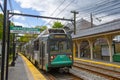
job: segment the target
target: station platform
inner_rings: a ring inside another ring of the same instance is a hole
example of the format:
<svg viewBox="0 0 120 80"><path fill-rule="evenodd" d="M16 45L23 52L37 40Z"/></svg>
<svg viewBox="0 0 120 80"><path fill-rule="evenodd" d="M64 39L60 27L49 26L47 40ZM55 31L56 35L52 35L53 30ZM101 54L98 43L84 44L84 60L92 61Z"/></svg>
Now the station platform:
<svg viewBox="0 0 120 80"><path fill-rule="evenodd" d="M15 66L13 67L11 66L9 67L8 80L48 80L39 72L41 71L38 71L30 61L21 54L19 54L18 57L15 62Z"/></svg>
<svg viewBox="0 0 120 80"><path fill-rule="evenodd" d="M105 68L109 68L108 69L120 72L120 63L118 62L110 62L97 60L92 60L80 58L74 58L75 61L78 61L84 63L93 65Z"/></svg>
<svg viewBox="0 0 120 80"><path fill-rule="evenodd" d="M74 60L80 60L80 61L92 63L97 64L109 66L116 67L120 68L120 62L110 62L101 60L97 60L93 59L95 60L81 58L74 58Z"/></svg>

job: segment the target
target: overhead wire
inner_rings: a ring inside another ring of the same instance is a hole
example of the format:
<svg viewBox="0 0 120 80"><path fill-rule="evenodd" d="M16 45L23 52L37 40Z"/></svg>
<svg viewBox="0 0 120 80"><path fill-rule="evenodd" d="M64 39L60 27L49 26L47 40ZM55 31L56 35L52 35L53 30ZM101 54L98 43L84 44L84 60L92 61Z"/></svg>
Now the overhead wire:
<svg viewBox="0 0 120 80"><path fill-rule="evenodd" d="M102 16L101 16L97 18L102 18L107 17L112 15L116 15L120 14L120 10L119 12L115 12Z"/></svg>
<svg viewBox="0 0 120 80"><path fill-rule="evenodd" d="M90 8L79 11L79 13L83 13L84 11L88 11L84 13L88 14L93 13L94 10L94 12L97 11L95 12L100 11L104 9L105 9L106 3L109 4L113 2L115 2L115 0L110 0L112 1L105 1L101 2L104 4L98 4L100 5L96 4L92 6L94 7L90 7ZM109 7L111 7L115 5L119 4L117 3L118 4L114 3L116 4L112 4L112 6L111 5ZM108 8L108 7L107 7L107 8Z"/></svg>
<svg viewBox="0 0 120 80"><path fill-rule="evenodd" d="M102 11L98 13L94 14L95 15L96 15L107 12L107 14L110 10L111 11L115 10L120 9L120 5L119 7L114 8Z"/></svg>
<svg viewBox="0 0 120 80"><path fill-rule="evenodd" d="M60 15L64 10L72 4L72 2L76 1L74 0L72 0L69 4L62 9L56 16L56 17Z"/></svg>
<svg viewBox="0 0 120 80"><path fill-rule="evenodd" d="M63 0L61 4L52 12L50 16L51 16L62 6L65 1L66 0ZM51 21L51 20L47 23L43 25L45 25L49 24Z"/></svg>
<svg viewBox="0 0 120 80"><path fill-rule="evenodd" d="M99 2L94 5L93 4L91 8L90 6L92 5L87 6L89 7L85 9L79 11L79 15L77 17L78 19L81 15L81 13L85 15L89 15L90 14L89 10L91 10L95 8L97 4L98 5L99 4L103 6L104 5L109 2L105 0L100 2ZM75 9L78 10L80 9ZM87 11L87 12L86 13L86 11Z"/></svg>
<svg viewBox="0 0 120 80"><path fill-rule="evenodd" d="M96 11L100 9L101 8L105 7L105 6L114 2L116 0L110 0L108 1L107 1L102 4L97 5L91 10L89 10L89 12L92 11L92 12L96 10Z"/></svg>
<svg viewBox="0 0 120 80"><path fill-rule="evenodd" d="M69 4L64 7L55 17L59 16L65 9L71 5L73 1L74 1L76 0L72 0Z"/></svg>
<svg viewBox="0 0 120 80"><path fill-rule="evenodd" d="M119 5L120 3L118 2L115 3L115 0L112 0L108 3L112 5L106 6L105 4L104 5L102 4L103 6L96 10L96 13L98 13L98 14L95 14L95 12L93 13L94 15L97 15L101 13L104 13L104 12L109 12L110 14L108 14L97 18L102 18L106 16L110 16L110 15L118 14L118 12L116 12L113 14L113 13L111 13L109 11L116 10L116 9L119 9L120 7L117 6L117 7L115 7L113 8L113 6L115 6L115 5ZM87 14L90 14L90 13L87 13ZM112 2L114 2L114 4ZM99 12L97 12L98 10ZM92 14L92 11L91 11ZM101 5L101 4L100 4ZM99 6L99 5L98 5ZM107 9L106 8L107 8ZM110 9L111 8L111 9ZM106 10L105 9L106 9ZM93 10L94 11L94 10Z"/></svg>
<svg viewBox="0 0 120 80"><path fill-rule="evenodd" d="M116 7L114 8L112 7L118 5L120 5L120 2L110 5L106 6L107 7L102 7L102 8L98 10L94 10L94 12L92 13L96 14L104 12L106 12L105 8L106 9L109 9L110 8L116 9ZM117 6L117 7L118 7L119 6Z"/></svg>
<svg viewBox="0 0 120 80"><path fill-rule="evenodd" d="M69 4L64 7L55 17L59 16L67 7L69 7L72 2L76 0L72 0ZM50 20L48 24L49 24L53 21L51 19L51 22Z"/></svg>
<svg viewBox="0 0 120 80"><path fill-rule="evenodd" d="M99 18L101 18L112 15L114 14L109 12L109 11L113 11L113 9L116 14L115 10L116 11L118 9L120 9L120 7L116 7L116 8L109 9L102 11L97 14L92 14L95 15L99 15L106 12L107 12L111 13L100 17L96 17ZM118 11L117 14L119 13ZM78 17L77 16L77 18L78 18Z"/></svg>
<svg viewBox="0 0 120 80"><path fill-rule="evenodd" d="M11 12L14 12L14 9L13 9L11 0L7 1L9 2L9 5ZM27 20L27 25L31 27L32 27L28 21ZM14 18L10 19L14 22Z"/></svg>
<svg viewBox="0 0 120 80"><path fill-rule="evenodd" d="M99 6L105 5L105 4L109 2L105 0L106 1L99 2L101 3L97 3L94 5L90 5L85 7L86 9L82 9L81 11L81 8L77 9L76 10L80 12L87 11L88 11L96 7L97 6L99 5L97 4L101 4ZM91 7L90 8L90 6L91 6ZM86 7L87 7L88 8L86 8Z"/></svg>
<svg viewBox="0 0 120 80"><path fill-rule="evenodd" d="M11 0L7 1L9 2L9 6L11 10L12 12L13 10L13 9L12 5Z"/></svg>
<svg viewBox="0 0 120 80"><path fill-rule="evenodd" d="M52 16L62 5L65 1L66 0L63 0L61 4L54 10L50 16Z"/></svg>

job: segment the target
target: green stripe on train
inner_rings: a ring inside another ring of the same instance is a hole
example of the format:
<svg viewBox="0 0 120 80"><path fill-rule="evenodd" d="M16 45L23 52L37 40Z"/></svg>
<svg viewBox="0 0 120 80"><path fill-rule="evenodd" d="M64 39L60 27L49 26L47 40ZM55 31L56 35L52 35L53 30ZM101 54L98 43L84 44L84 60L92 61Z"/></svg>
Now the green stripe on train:
<svg viewBox="0 0 120 80"><path fill-rule="evenodd" d="M72 65L72 61L69 59L71 58L69 58L65 55L60 55L56 56L56 57L51 63L52 67L58 67L67 66L71 66Z"/></svg>

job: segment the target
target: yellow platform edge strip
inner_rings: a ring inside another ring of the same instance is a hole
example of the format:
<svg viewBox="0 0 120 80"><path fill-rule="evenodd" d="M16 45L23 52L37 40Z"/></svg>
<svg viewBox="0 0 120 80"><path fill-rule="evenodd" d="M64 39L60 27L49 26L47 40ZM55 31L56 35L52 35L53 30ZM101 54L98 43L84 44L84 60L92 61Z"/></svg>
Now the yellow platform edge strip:
<svg viewBox="0 0 120 80"><path fill-rule="evenodd" d="M28 59L21 54L19 54L23 59L28 67L33 76L34 80L47 80L37 69Z"/></svg>
<svg viewBox="0 0 120 80"><path fill-rule="evenodd" d="M85 62L87 62L95 64L100 64L101 65L113 67L120 68L120 65L112 64L108 63L100 62L89 60L82 59L78 58L74 58L74 60L79 60Z"/></svg>

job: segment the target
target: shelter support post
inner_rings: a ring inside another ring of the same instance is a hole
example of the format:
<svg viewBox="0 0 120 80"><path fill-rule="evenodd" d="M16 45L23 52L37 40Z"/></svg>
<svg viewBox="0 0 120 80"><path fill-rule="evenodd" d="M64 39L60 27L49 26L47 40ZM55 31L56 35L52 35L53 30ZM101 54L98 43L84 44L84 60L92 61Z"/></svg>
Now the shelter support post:
<svg viewBox="0 0 120 80"><path fill-rule="evenodd" d="M113 57L112 59L113 54L112 51L113 53L112 49L113 51L112 46L112 36L106 36L107 41L109 49L110 62L113 62Z"/></svg>
<svg viewBox="0 0 120 80"><path fill-rule="evenodd" d="M95 42L91 39L89 39L88 42L89 42L90 50L90 58L92 61L93 57L93 42Z"/></svg>
<svg viewBox="0 0 120 80"><path fill-rule="evenodd" d="M81 53L80 48L80 41L77 41L77 45L78 51L77 55L78 53L78 58L80 58L80 51Z"/></svg>

